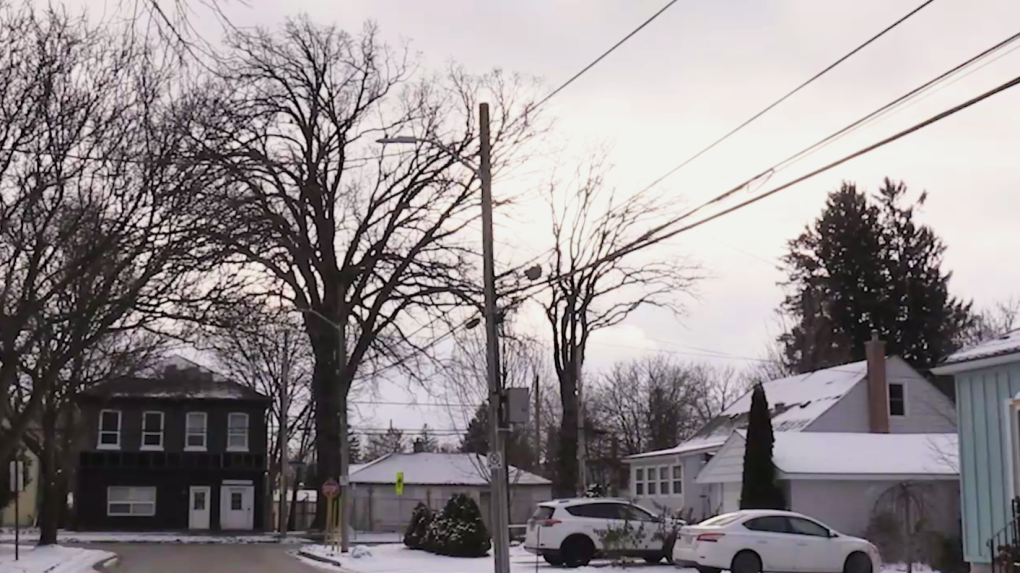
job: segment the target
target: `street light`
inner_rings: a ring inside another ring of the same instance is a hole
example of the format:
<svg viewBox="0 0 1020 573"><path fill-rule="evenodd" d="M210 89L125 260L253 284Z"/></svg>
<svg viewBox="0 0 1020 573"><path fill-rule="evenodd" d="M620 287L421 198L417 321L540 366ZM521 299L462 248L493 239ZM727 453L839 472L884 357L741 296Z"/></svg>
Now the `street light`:
<svg viewBox="0 0 1020 573"><path fill-rule="evenodd" d="M484 318L486 331L488 399L491 449L489 456L491 496L493 500L490 520L494 534L495 573L510 573L509 560L509 525L507 489L508 485L501 422L501 404L503 400L499 372L499 356L495 283L491 177L491 153L489 107L487 103L479 103L480 142L480 160L478 166L441 142L432 139L403 135L382 138L377 141L383 144L425 144L440 149L473 171L480 178L482 213Z"/></svg>
<svg viewBox="0 0 1020 573"><path fill-rule="evenodd" d="M350 435L348 423L347 408L343 407L339 413L339 422L347 438L341 440L340 449L340 501L341 553L349 552L350 539L347 521L351 513L349 482L350 450ZM296 312L312 314L336 330L338 339L337 352L338 383L342 378L346 360L346 329L344 324L337 324L320 312L312 308L293 308Z"/></svg>

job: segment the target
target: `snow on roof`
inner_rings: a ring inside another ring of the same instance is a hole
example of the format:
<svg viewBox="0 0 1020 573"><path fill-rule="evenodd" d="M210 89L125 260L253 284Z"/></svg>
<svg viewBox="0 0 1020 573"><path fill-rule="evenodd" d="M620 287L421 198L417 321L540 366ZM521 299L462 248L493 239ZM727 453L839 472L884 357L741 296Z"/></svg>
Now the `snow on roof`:
<svg viewBox="0 0 1020 573"><path fill-rule="evenodd" d="M943 363L943 365L952 364L996 356L1020 353L1020 329L1017 329L990 340L985 341L978 344L951 354Z"/></svg>
<svg viewBox="0 0 1020 573"><path fill-rule="evenodd" d="M702 450L713 450L723 445L727 437L715 436L704 438L693 438L684 442L673 448L642 453L629 456L624 460L638 460L646 458L670 455L677 455L692 454Z"/></svg>
<svg viewBox="0 0 1020 573"><path fill-rule="evenodd" d="M772 416L773 429L777 432L803 430L823 414L867 376L867 364L865 360L766 382L763 385ZM749 391L698 432L693 439L716 437L726 438L735 429L746 426L752 392Z"/></svg>
<svg viewBox="0 0 1020 573"><path fill-rule="evenodd" d="M483 486L488 484L488 465L487 458L478 454L458 453L392 453L364 465L355 470L353 466L350 471L351 482L355 484L395 484L396 472L403 472L404 483L410 485L476 485ZM510 484L535 485L546 485L552 482L535 474L510 466Z"/></svg>
<svg viewBox="0 0 1020 573"><path fill-rule="evenodd" d="M776 432L773 457L776 466L786 474L836 474L859 475L958 476L958 449L957 434L888 434L866 433L792 432ZM742 438L746 432L740 431Z"/></svg>

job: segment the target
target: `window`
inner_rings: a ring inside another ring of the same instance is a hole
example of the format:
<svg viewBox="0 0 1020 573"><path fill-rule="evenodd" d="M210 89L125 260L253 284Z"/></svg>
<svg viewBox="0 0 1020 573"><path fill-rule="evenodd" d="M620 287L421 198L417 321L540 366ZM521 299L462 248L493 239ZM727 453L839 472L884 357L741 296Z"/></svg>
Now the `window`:
<svg viewBox="0 0 1020 573"><path fill-rule="evenodd" d="M186 416L186 434L185 451L206 451L206 438L207 414L203 412L189 412Z"/></svg>
<svg viewBox="0 0 1020 573"><path fill-rule="evenodd" d="M635 487L635 495L644 495L644 468L636 468L634 481Z"/></svg>
<svg viewBox="0 0 1020 573"><path fill-rule="evenodd" d="M602 503L589 503L591 504L577 505L566 508L567 512L572 515L578 517L605 519L617 519L617 512L613 509L612 504Z"/></svg>
<svg viewBox="0 0 1020 573"><path fill-rule="evenodd" d="M729 513L710 518L698 524L701 526L725 526L741 518L743 515L736 513Z"/></svg>
<svg viewBox="0 0 1020 573"><path fill-rule="evenodd" d="M143 413L143 426L141 450L163 450L163 444L164 414L160 412L151 411Z"/></svg>
<svg viewBox="0 0 1020 573"><path fill-rule="evenodd" d="M673 484L672 486L674 495L679 495L683 493L683 465L676 465L672 467L672 472Z"/></svg>
<svg viewBox="0 0 1020 573"><path fill-rule="evenodd" d="M788 517L792 533L820 537L824 537L828 538L830 535L828 529L815 522L802 518Z"/></svg>
<svg viewBox="0 0 1020 573"><path fill-rule="evenodd" d="M195 491L193 498L193 510L200 511L204 511L206 507L206 491Z"/></svg>
<svg viewBox="0 0 1020 573"><path fill-rule="evenodd" d="M905 386L901 383L891 383L888 388L889 392L889 414L892 416L906 416Z"/></svg>
<svg viewBox="0 0 1020 573"><path fill-rule="evenodd" d="M657 487L657 473L658 468L653 467L651 468L647 468L648 475L647 488L647 495L656 495Z"/></svg>
<svg viewBox="0 0 1020 573"><path fill-rule="evenodd" d="M228 432L227 451L248 451L248 415L244 413L230 413L228 416Z"/></svg>
<svg viewBox="0 0 1020 573"><path fill-rule="evenodd" d="M743 524L745 528L754 531L776 533L789 533L790 531L787 518L784 516L767 516L749 520Z"/></svg>
<svg viewBox="0 0 1020 573"><path fill-rule="evenodd" d="M97 449L120 449L121 412L113 410L101 410L100 415L99 440Z"/></svg>
<svg viewBox="0 0 1020 573"><path fill-rule="evenodd" d="M670 484L669 482L670 476L669 472L670 468L666 466L659 468L660 486L659 490L661 495L670 495Z"/></svg>
<svg viewBox="0 0 1020 573"><path fill-rule="evenodd" d="M156 508L156 487L130 487L113 486L108 487L107 516L120 516L135 517L154 516Z"/></svg>
<svg viewBox="0 0 1020 573"><path fill-rule="evenodd" d="M232 511L239 511L243 509L242 504L242 493L238 492L231 492L230 497L230 505Z"/></svg>
<svg viewBox="0 0 1020 573"><path fill-rule="evenodd" d="M644 509L633 505L619 505L618 510L623 516L622 518L630 521L657 522L658 518Z"/></svg>

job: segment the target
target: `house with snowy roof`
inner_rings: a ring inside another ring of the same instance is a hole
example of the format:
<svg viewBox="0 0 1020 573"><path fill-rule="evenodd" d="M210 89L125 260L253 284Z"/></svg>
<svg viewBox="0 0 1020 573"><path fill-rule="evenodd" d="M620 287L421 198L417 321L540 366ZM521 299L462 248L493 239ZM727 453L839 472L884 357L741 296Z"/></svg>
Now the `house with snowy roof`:
<svg viewBox="0 0 1020 573"><path fill-rule="evenodd" d="M959 464L962 495L962 521L964 558L970 565L971 571L994 571L993 556L1000 554L1000 546L1020 546L1020 528L1016 498L1020 495L1020 389L1020 329L954 353L932 371L937 374L954 376L959 424ZM1013 569L1013 559L997 566Z"/></svg>
<svg viewBox="0 0 1020 573"><path fill-rule="evenodd" d="M938 514L928 517L940 531L952 532L958 529L959 487L956 466L956 415L952 401L902 359L885 356L884 343L876 338L868 343L866 360L766 382L762 384L770 407L775 438L774 460L790 509L810 515L847 534L862 534L884 493L897 483L927 481ZM649 506L664 506L691 515L696 519L738 509L741 489L746 425L751 398L749 391L687 440L673 448L638 454L625 459L630 469L630 495Z"/></svg>
<svg viewBox="0 0 1020 573"><path fill-rule="evenodd" d="M457 493L466 493L478 503L484 520L488 526L490 500L488 461L486 457L472 453L390 453L370 462L353 466L350 471L350 482L352 486L352 522L356 531L404 531L410 519L413 508L420 502L437 511L445 506L450 497ZM511 524L523 524L530 517L536 504L552 498L551 482L545 478L513 466L508 466ZM402 479L402 488L396 488L398 473Z"/></svg>

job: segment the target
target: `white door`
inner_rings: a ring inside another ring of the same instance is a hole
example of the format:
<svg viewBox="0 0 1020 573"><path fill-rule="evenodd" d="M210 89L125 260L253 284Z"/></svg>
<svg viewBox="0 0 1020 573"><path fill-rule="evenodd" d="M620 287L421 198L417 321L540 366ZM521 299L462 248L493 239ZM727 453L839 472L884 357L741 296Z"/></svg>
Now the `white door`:
<svg viewBox="0 0 1020 573"><path fill-rule="evenodd" d="M209 529L210 523L210 504L211 488L208 486L191 486L189 489L189 529L196 530L205 530Z"/></svg>
<svg viewBox="0 0 1020 573"><path fill-rule="evenodd" d="M739 481L735 483L725 483L721 484L722 488L722 513L728 513L740 510L739 509L740 499L742 485Z"/></svg>
<svg viewBox="0 0 1020 573"><path fill-rule="evenodd" d="M829 529L814 521L790 516L789 521L795 544L794 550L796 555L795 567L796 571L811 573L832 572L843 570L843 561L839 546L829 534Z"/></svg>
<svg viewBox="0 0 1020 573"><path fill-rule="evenodd" d="M222 485L221 490L220 528L224 530L253 530L254 496L254 485Z"/></svg>

